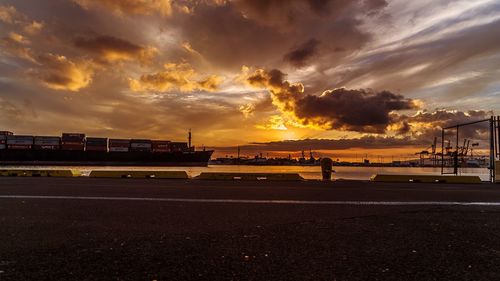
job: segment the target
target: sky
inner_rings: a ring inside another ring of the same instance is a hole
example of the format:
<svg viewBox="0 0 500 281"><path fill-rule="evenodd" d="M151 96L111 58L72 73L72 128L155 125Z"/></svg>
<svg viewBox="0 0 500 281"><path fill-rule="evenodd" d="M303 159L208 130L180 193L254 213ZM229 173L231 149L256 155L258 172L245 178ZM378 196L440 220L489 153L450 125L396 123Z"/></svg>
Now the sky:
<svg viewBox="0 0 500 281"><path fill-rule="evenodd" d="M186 140L187 130L192 129L195 145L215 148L218 155L235 153L235 146L241 146L243 153L252 154L260 152L282 155L311 149L325 155L348 157L362 153L389 155L411 153L427 148L440 133L441 127L486 118L500 111L500 2L493 0L392 0L31 0L1 0L0 5L0 129L31 135L59 135L63 132L82 132L92 136ZM485 125L465 129L460 137L486 142L487 132Z"/></svg>

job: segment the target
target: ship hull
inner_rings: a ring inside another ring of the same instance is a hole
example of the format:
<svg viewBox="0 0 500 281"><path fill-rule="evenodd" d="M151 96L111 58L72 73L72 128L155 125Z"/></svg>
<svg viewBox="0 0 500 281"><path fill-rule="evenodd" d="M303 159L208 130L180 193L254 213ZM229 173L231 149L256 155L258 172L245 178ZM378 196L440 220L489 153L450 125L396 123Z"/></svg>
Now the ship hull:
<svg viewBox="0 0 500 281"><path fill-rule="evenodd" d="M49 165L80 166L207 166L213 151L195 151L154 153L148 152L118 152L84 151L45 150L0 150L0 165L32 165L36 166Z"/></svg>

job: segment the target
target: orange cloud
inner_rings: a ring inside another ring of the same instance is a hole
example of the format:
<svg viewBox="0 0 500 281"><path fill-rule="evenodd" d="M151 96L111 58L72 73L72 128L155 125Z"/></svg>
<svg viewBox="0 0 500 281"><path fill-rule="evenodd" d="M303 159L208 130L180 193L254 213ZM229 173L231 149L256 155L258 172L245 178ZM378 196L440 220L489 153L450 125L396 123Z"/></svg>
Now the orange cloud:
<svg viewBox="0 0 500 281"><path fill-rule="evenodd" d="M40 80L42 84L49 88L57 90L64 90L76 92L83 88L87 87L91 83L94 73L95 66L89 60L71 60L64 56L51 54L45 54L47 55L40 56L38 60L41 64L41 67L29 71L30 74Z"/></svg>
<svg viewBox="0 0 500 281"><path fill-rule="evenodd" d="M0 21L9 24L22 27L25 32L32 34L36 33L44 27L44 23L36 21L30 20L27 16L20 12L13 6L0 5Z"/></svg>
<svg viewBox="0 0 500 281"><path fill-rule="evenodd" d="M97 7L103 7L113 11L118 14L128 14L149 15L153 14L158 13L163 16L169 16L172 12L172 5L171 0L74 0L75 3L86 9Z"/></svg>
<svg viewBox="0 0 500 281"><path fill-rule="evenodd" d="M354 131L368 133L385 133L388 127L394 123L398 122L398 115L393 111L416 109L417 105L413 100L405 98L401 95L395 94L388 91L375 92L371 90L350 90L343 88L324 91L320 96L305 94L303 83L292 83L285 80L285 74L276 69L269 71L258 69L253 73L247 76L246 83L257 88L265 88L269 90L273 103L286 117L287 123L296 127L304 127L316 129ZM243 72L248 72L244 67Z"/></svg>
<svg viewBox="0 0 500 281"><path fill-rule="evenodd" d="M252 116L255 110L255 104L249 103L248 104L242 105L238 108L241 113L242 113L245 118L250 118L248 117Z"/></svg>
<svg viewBox="0 0 500 281"><path fill-rule="evenodd" d="M11 32L5 37L0 39L0 45L2 48L1 52L7 55L27 60L31 62L36 63L35 54L29 46L31 42L27 38L20 34L15 32Z"/></svg>
<svg viewBox="0 0 500 281"><path fill-rule="evenodd" d="M3 23L14 24L22 20L23 16L22 14L18 12L16 8L13 6L7 6L3 5L1 6L0 7L0 21L5 22Z"/></svg>
<svg viewBox="0 0 500 281"><path fill-rule="evenodd" d="M126 40L110 36L99 36L92 38L77 38L74 42L74 46L98 55L100 60L103 60L109 62L123 61L136 60L144 64L149 64L158 51L153 47L145 47L137 45Z"/></svg>
<svg viewBox="0 0 500 281"><path fill-rule="evenodd" d="M30 23L26 23L24 27L24 31L29 34L35 34L42 30L45 25L43 22L31 21Z"/></svg>
<svg viewBox="0 0 500 281"><path fill-rule="evenodd" d="M143 75L138 79L130 79L129 85L132 90L138 92L154 91L155 92L168 92L177 89L183 92L189 92L198 90L211 91L215 91L222 81L221 77L214 75L202 79L198 79L198 75L195 71L189 64L185 63L177 64L171 63L164 66L165 70L154 74Z"/></svg>
<svg viewBox="0 0 500 281"><path fill-rule="evenodd" d="M288 130L288 129L285 124L285 121L282 116L278 115L274 115L270 117L267 123L260 125L258 125L254 126L258 129L269 130L282 130L280 131Z"/></svg>

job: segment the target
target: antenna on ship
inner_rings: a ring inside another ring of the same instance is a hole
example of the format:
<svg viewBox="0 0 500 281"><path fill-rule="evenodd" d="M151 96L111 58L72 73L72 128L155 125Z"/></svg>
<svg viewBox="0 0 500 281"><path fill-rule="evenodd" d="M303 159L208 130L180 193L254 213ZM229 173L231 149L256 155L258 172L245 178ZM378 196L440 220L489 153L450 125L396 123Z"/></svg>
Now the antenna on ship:
<svg viewBox="0 0 500 281"><path fill-rule="evenodd" d="M189 129L188 136L188 148L191 149L192 137L191 129Z"/></svg>

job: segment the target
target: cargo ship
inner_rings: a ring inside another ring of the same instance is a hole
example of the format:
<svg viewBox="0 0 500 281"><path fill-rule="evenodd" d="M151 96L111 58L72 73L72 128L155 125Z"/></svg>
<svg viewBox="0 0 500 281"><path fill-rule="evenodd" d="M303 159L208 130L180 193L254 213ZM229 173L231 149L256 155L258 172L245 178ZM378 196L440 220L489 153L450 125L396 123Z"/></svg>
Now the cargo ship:
<svg viewBox="0 0 500 281"><path fill-rule="evenodd" d="M87 137L82 133L64 133L60 136L44 136L16 135L9 131L0 131L0 165L54 165L77 166L207 166L214 150L196 150L191 144L191 131L188 136L188 142L174 142L166 140L134 139L121 139L98 137Z"/></svg>

